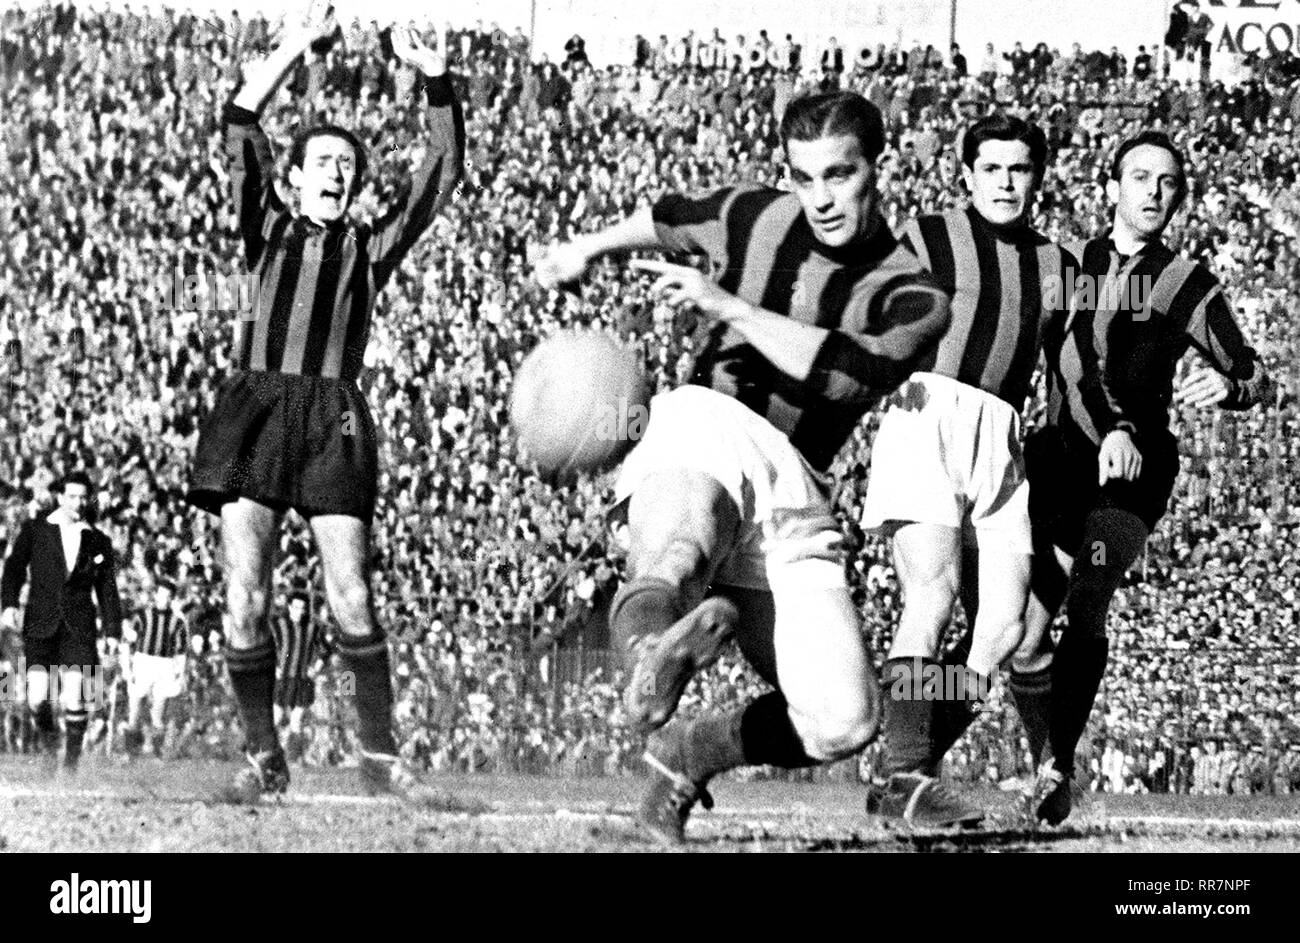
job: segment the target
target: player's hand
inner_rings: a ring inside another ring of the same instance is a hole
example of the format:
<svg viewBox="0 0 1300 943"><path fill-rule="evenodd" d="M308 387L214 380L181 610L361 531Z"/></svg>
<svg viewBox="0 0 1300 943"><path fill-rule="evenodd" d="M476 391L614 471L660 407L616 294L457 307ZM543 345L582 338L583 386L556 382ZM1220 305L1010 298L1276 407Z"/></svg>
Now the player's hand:
<svg viewBox="0 0 1300 943"><path fill-rule="evenodd" d="M412 28L399 26L392 29L391 40L394 53L401 62L411 65L427 76L432 77L443 75L447 70L444 42L441 31L435 31L438 45L437 49L430 48Z"/></svg>
<svg viewBox="0 0 1300 943"><path fill-rule="evenodd" d="M1133 481L1139 476L1142 465L1142 456L1130 434L1126 430L1118 429L1109 433L1102 442L1098 458L1099 472L1099 485L1104 485L1108 480L1115 479Z"/></svg>
<svg viewBox="0 0 1300 943"><path fill-rule="evenodd" d="M722 289L698 269L655 260L643 259L632 259L630 265L637 270L655 273L660 276L651 289L657 295L661 295L668 304L675 306L691 303L704 314L726 320L737 310L737 298Z"/></svg>
<svg viewBox="0 0 1300 943"><path fill-rule="evenodd" d="M585 274L590 261L589 256L578 242L553 243L534 265L534 277L543 288L550 289L581 279Z"/></svg>
<svg viewBox="0 0 1300 943"><path fill-rule="evenodd" d="M10 607L0 611L0 631L5 631L16 632L18 629L18 608Z"/></svg>
<svg viewBox="0 0 1300 943"><path fill-rule="evenodd" d="M338 27L330 0L312 0L305 10L296 15L290 15L286 22L285 44L291 45L295 48L306 48L314 42L331 37Z"/></svg>
<svg viewBox="0 0 1300 943"><path fill-rule="evenodd" d="M1202 367L1193 371L1185 377L1173 394L1173 403L1178 404L1186 404L1198 408L1205 408L1217 405L1227 398L1230 392L1230 384L1227 378L1210 367Z"/></svg>

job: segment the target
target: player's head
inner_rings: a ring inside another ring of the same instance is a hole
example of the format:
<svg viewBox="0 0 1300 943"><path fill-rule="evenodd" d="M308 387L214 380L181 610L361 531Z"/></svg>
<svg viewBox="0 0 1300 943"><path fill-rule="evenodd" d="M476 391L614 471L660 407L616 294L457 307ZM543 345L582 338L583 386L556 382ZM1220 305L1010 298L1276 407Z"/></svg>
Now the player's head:
<svg viewBox="0 0 1300 943"><path fill-rule="evenodd" d="M169 608L174 597L174 585L169 579L163 578L159 578L155 583L153 593L153 600L154 608L161 610Z"/></svg>
<svg viewBox="0 0 1300 943"><path fill-rule="evenodd" d="M1122 143L1116 153L1107 187L1107 195L1115 206L1114 227L1129 230L1134 237L1144 240L1159 238L1186 196L1188 186L1183 155L1164 132L1147 130Z"/></svg>
<svg viewBox="0 0 1300 943"><path fill-rule="evenodd" d="M366 166L366 153L358 139L349 131L336 125L320 125L299 132L290 151L289 183L299 192L302 215L322 224L340 219L346 212L354 196L359 191Z"/></svg>
<svg viewBox="0 0 1300 943"><path fill-rule="evenodd" d="M828 246L841 246L866 233L873 222L878 201L876 163L884 147L883 122L878 108L854 92L833 92L800 97L790 103L782 119L780 131L786 155L788 176L816 238Z"/></svg>
<svg viewBox="0 0 1300 943"><path fill-rule="evenodd" d="M979 119L966 131L962 143L963 177L975 209L985 220L996 226L1016 225L1023 221L1031 208L1034 195L1042 181L1046 166L1047 144L1042 130L1018 117L997 113Z"/></svg>
<svg viewBox="0 0 1300 943"><path fill-rule="evenodd" d="M295 590L289 594L287 605L290 620L294 622L301 622L307 614L308 608L308 599L306 593L300 590Z"/></svg>
<svg viewBox="0 0 1300 943"><path fill-rule="evenodd" d="M66 475L55 484L54 491L58 497L58 503L67 518L74 522L82 520L86 513L91 499L91 483L88 473L77 471Z"/></svg>

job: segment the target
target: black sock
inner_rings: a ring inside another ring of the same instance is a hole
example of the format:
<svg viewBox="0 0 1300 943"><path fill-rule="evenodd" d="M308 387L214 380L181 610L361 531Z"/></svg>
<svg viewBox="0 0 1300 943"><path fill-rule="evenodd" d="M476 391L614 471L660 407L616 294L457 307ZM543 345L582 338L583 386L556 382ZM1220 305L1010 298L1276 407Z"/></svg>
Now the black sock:
<svg viewBox="0 0 1300 943"><path fill-rule="evenodd" d="M1087 637L1066 632L1058 645L1052 666L1049 735L1050 750L1054 767L1065 776L1072 776L1077 745L1087 724L1105 669L1108 651L1108 640L1104 637Z"/></svg>
<svg viewBox="0 0 1300 943"><path fill-rule="evenodd" d="M1009 687L1014 704L1027 734L1035 770L1041 764L1050 729L1050 709L1052 693L1051 680L1052 669L1050 665L1034 672L1011 671Z"/></svg>
<svg viewBox="0 0 1300 943"><path fill-rule="evenodd" d="M55 724L52 701L46 700L37 705L32 711L32 724L39 737L46 738L55 731Z"/></svg>
<svg viewBox="0 0 1300 943"><path fill-rule="evenodd" d="M248 649L236 649L227 644L225 652L227 669L244 728L248 753L257 754L280 747L274 725L272 701L274 691L275 651L272 640L268 639Z"/></svg>
<svg viewBox="0 0 1300 943"><path fill-rule="evenodd" d="M787 701L780 692L772 691L759 697L745 707L739 719L738 730L744 764L749 765L769 765L787 769L795 769L818 765L819 761L807 755L801 739L790 720Z"/></svg>
<svg viewBox="0 0 1300 943"><path fill-rule="evenodd" d="M682 610L681 592L677 587L665 580L654 578L635 578L624 583L617 592L610 609L609 622L611 637L615 649L630 667L631 645L642 635L662 633L685 614Z"/></svg>
<svg viewBox="0 0 1300 943"><path fill-rule="evenodd" d="M1072 776L1075 750L1086 725L1105 670L1107 655L1106 618L1111 600L1127 570L1141 552L1148 530L1140 518L1129 512L1113 508L1093 510L1085 523L1083 543L1076 554L1065 605L1067 624L1055 652L1051 677L1052 694L1049 733L1049 742L1054 765L1063 774Z"/></svg>
<svg viewBox="0 0 1300 943"><path fill-rule="evenodd" d="M944 684L941 699L933 703L933 712L930 751L925 771L928 775L937 776L947 753L978 716L989 681L963 663L970 650L957 648L948 653L940 664L943 671ZM953 685L949 682L960 682Z"/></svg>
<svg viewBox="0 0 1300 943"><path fill-rule="evenodd" d="M884 735L886 746L886 770L887 774L924 771L930 761L936 691L933 685L926 690L926 673L935 671L939 663L932 658L912 657L886 660L884 675Z"/></svg>
<svg viewBox="0 0 1300 943"><path fill-rule="evenodd" d="M367 752L396 755L397 745L392 732L392 685L388 645L382 633L367 638L355 639L346 635L339 635L337 649L345 669L353 673L354 689L354 703L358 720L358 734L362 749Z"/></svg>
<svg viewBox="0 0 1300 943"><path fill-rule="evenodd" d="M67 710L64 713L65 739L65 763L75 764L81 755L88 722L88 712L83 709Z"/></svg>
<svg viewBox="0 0 1300 943"><path fill-rule="evenodd" d="M685 742L686 775L694 782L704 783L719 773L746 765L746 760L741 731L745 708L724 713L703 715L686 725Z"/></svg>

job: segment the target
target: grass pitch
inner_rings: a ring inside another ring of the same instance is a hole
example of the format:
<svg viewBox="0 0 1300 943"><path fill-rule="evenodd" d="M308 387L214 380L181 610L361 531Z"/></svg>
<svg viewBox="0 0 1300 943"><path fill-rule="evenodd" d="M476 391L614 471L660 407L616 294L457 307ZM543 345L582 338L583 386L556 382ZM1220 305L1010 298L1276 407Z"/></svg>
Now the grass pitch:
<svg viewBox="0 0 1300 943"><path fill-rule="evenodd" d="M288 797L254 806L229 805L214 798L236 767L232 764L145 760L122 766L89 756L76 777L58 777L38 758L4 756L0 758L0 850L81 852L298 851L553 851L592 852L661 850L638 831L632 816L644 787L643 780L478 776L442 776L433 782L462 801L450 808L413 808L391 799L363 796L355 770L296 768ZM863 790L852 785L725 781L715 784L716 810L696 812L689 823L687 852L858 852L1253 851L1286 852L1300 850L1300 797L1096 796L1059 829L1029 829L1016 817L1014 795L989 791L985 797L993 814L987 827L957 832L906 833L889 828L863 813Z"/></svg>

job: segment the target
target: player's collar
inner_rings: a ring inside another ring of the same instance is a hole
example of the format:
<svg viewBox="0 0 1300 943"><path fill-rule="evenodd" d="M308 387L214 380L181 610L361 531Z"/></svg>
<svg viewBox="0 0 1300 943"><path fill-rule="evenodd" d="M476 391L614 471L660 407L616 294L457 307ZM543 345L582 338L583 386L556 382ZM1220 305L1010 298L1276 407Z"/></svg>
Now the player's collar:
<svg viewBox="0 0 1300 943"><path fill-rule="evenodd" d="M1161 238L1157 238L1144 243L1138 252L1126 256L1119 251L1113 239L1113 230L1109 230L1100 239L1109 253L1117 254L1125 258L1130 258L1134 256L1144 256L1163 253L1172 254Z"/></svg>
<svg viewBox="0 0 1300 943"><path fill-rule="evenodd" d="M967 215L974 227L980 228L992 234L995 238L1005 242L1017 245L1032 245L1040 243L1043 239L1024 220L1012 226L999 226L990 222L980 214L973 204L969 204L966 209Z"/></svg>

